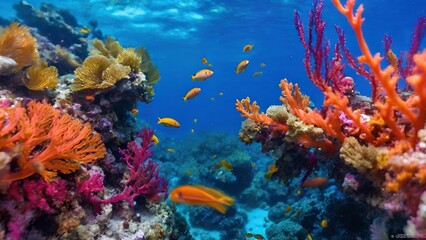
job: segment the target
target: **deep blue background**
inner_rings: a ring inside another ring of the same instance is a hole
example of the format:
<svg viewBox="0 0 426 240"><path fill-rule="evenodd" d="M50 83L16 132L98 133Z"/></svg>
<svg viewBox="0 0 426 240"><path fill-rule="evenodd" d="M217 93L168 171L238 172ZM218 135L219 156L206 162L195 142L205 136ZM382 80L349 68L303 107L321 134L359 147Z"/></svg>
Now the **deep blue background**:
<svg viewBox="0 0 426 240"><path fill-rule="evenodd" d="M77 18L81 24L87 24L91 19L95 19L105 35L112 35L127 47L145 46L160 69L161 79L155 87L156 96L151 104L140 104L140 118L161 132L174 136L191 133L191 129L195 129L195 135L201 131L225 131L237 134L242 120L239 113L235 111L235 100L250 96L252 100L256 100L264 111L269 105L280 104L279 97L281 93L277 83L285 77L290 81L301 85L302 92L310 96L316 105L322 103L322 95L306 76L303 64L303 50L294 27L293 18L294 10L299 11L306 24L307 17L313 1L266 0L200 1L189 0L111 1L82 0L63 3L56 1L45 1L70 10ZM356 3L364 3L366 20L363 27L365 36L372 52L383 52L383 33L393 36L392 50L397 54L410 47L411 33L419 16L426 16L426 0L364 0ZM353 34L346 20L334 7L329 0L325 0L323 16L327 23L326 35L334 45L336 37L333 25L338 24L346 31L347 43L355 57L360 55ZM213 66L214 76L204 82L192 82L190 76L205 66L199 60L205 56ZM169 129L156 125L157 117L173 117L181 123L181 129ZM12 4L18 2L2 0L0 4L0 14L7 18L13 18L14 14ZM349 69L346 74L355 77L357 90L369 96L370 90L368 82L362 79L357 79ZM199 87L203 90L195 99L185 102L181 99L192 87ZM236 66L243 58L251 61L244 73L237 75L234 72ZM242 52L243 45L254 44L253 50L246 53ZM260 70L264 73L257 78L253 78L251 74ZM27 1L39 8L40 1ZM265 63L267 67L261 68L259 63ZM194 125L193 118L197 118L198 122ZM219 92L223 92L223 97L218 96Z"/></svg>

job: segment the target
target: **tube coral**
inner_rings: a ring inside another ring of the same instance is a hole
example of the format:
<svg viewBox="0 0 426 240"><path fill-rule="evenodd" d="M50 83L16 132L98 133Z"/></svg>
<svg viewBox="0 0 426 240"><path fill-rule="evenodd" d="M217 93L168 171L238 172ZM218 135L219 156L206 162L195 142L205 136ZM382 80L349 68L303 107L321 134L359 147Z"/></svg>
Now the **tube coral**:
<svg viewBox="0 0 426 240"><path fill-rule="evenodd" d="M89 123L83 123L77 119L73 119L69 114L62 114L47 103L38 103L31 101L26 110L24 107L18 106L0 109L4 113L0 118L0 150L10 153L15 161L18 168L10 171L0 176L0 181L5 182L13 181L26 178L38 172L46 181L50 181L56 176L58 171L67 174L72 172L78 169L80 163L87 163L104 157L106 153L105 147L98 133L94 132Z"/></svg>
<svg viewBox="0 0 426 240"><path fill-rule="evenodd" d="M20 25L16 22L12 22L10 26L6 28L0 37L0 56L7 57L14 60L17 64L13 71L16 72L20 70L24 67L32 65L34 61L38 59L38 55L36 39L32 36L28 28Z"/></svg>

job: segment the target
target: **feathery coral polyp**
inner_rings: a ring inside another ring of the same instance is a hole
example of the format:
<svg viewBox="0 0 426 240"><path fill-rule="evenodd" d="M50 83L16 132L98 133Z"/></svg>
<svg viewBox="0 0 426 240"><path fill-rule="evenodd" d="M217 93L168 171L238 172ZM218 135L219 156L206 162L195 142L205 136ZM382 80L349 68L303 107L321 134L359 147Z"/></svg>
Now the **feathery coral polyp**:
<svg viewBox="0 0 426 240"><path fill-rule="evenodd" d="M2 119L0 134L0 143L5 142L2 146L0 150L8 152L14 158L19 169L7 172L0 177L0 181L7 182L26 178L38 172L46 181L50 181L57 175L57 171L67 174L72 172L78 169L80 163L87 163L104 157L106 153L105 147L98 133L94 132L89 123L83 123L77 119L72 119L70 115L66 114L62 114L47 103L38 103L31 101L26 109L20 106L12 107L4 110L11 115Z"/></svg>
<svg viewBox="0 0 426 240"><path fill-rule="evenodd" d="M16 22L13 22L10 26L5 29L3 33L0 37L0 56L8 57L14 60L18 65L13 69L15 72L20 70L24 67L31 65L34 61L38 59L38 55L36 39L32 36L28 28L20 25Z"/></svg>

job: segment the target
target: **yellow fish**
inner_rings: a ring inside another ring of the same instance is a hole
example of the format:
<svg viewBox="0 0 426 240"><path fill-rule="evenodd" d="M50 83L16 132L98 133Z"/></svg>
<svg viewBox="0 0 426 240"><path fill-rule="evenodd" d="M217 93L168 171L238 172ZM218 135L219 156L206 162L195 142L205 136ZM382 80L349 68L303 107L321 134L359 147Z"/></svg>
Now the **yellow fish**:
<svg viewBox="0 0 426 240"><path fill-rule="evenodd" d="M253 237L253 234L252 233L248 233L244 236L247 238L249 238Z"/></svg>
<svg viewBox="0 0 426 240"><path fill-rule="evenodd" d="M78 31L83 34L88 34L91 30L87 28L82 28Z"/></svg>
<svg viewBox="0 0 426 240"><path fill-rule="evenodd" d="M197 119L195 117L193 121L195 123L197 123Z"/></svg>
<svg viewBox="0 0 426 240"><path fill-rule="evenodd" d="M171 201L185 204L203 206L211 207L223 214L225 214L227 210L227 207L232 206L234 202L234 198L230 197L219 191L214 189L201 186L197 186L185 185L176 188L171 191L169 195Z"/></svg>
<svg viewBox="0 0 426 240"><path fill-rule="evenodd" d="M187 92L187 93L183 98L184 101L186 101L194 98L195 97L200 93L201 89L202 88L192 88L192 89Z"/></svg>
<svg viewBox="0 0 426 240"><path fill-rule="evenodd" d="M206 58L202 58L201 60L202 64L207 64L208 60Z"/></svg>
<svg viewBox="0 0 426 240"><path fill-rule="evenodd" d="M195 130L193 129L191 129L191 133L195 133Z"/></svg>
<svg viewBox="0 0 426 240"><path fill-rule="evenodd" d="M302 191L300 189L297 191L297 195L301 195L302 193Z"/></svg>
<svg viewBox="0 0 426 240"><path fill-rule="evenodd" d="M328 224L327 220L323 219L321 223L321 227L323 228L327 228Z"/></svg>
<svg viewBox="0 0 426 240"><path fill-rule="evenodd" d="M221 168L222 166L225 170L229 171L232 171L233 170L232 166L229 162L224 159L220 160L213 168L213 170L216 170Z"/></svg>
<svg viewBox="0 0 426 240"><path fill-rule="evenodd" d="M157 136L155 135L153 135L151 139L151 143L152 141L155 145L159 144L159 140Z"/></svg>
<svg viewBox="0 0 426 240"><path fill-rule="evenodd" d="M185 174L189 176L193 175L192 174L192 172L190 171L186 171Z"/></svg>
<svg viewBox="0 0 426 240"><path fill-rule="evenodd" d="M219 96L223 96L223 93L221 92L219 92Z"/></svg>
<svg viewBox="0 0 426 240"><path fill-rule="evenodd" d="M192 80L195 80L204 81L208 78L212 76L214 72L212 70L208 69L202 69L192 76Z"/></svg>
<svg viewBox="0 0 426 240"><path fill-rule="evenodd" d="M167 127L175 128L179 128L180 126L179 122L172 118L159 118L158 116L158 120L157 124L161 124Z"/></svg>
<svg viewBox="0 0 426 240"><path fill-rule="evenodd" d="M261 67L265 67L267 65L265 63L261 63L260 66Z"/></svg>
<svg viewBox="0 0 426 240"><path fill-rule="evenodd" d="M286 207L288 208L285 209L285 213L289 213L292 209L292 206L290 205Z"/></svg>
<svg viewBox="0 0 426 240"><path fill-rule="evenodd" d="M242 61L238 64L236 69L235 72L237 74L241 73L245 70L249 63L249 60L244 60Z"/></svg>
<svg viewBox="0 0 426 240"><path fill-rule="evenodd" d="M253 50L251 49L255 46L252 44L248 44L243 47L243 52L247 52L251 50Z"/></svg>
<svg viewBox="0 0 426 240"><path fill-rule="evenodd" d="M255 78L261 75L262 73L262 71L258 71L254 73L253 76Z"/></svg>
<svg viewBox="0 0 426 240"><path fill-rule="evenodd" d="M256 239L262 240L265 238L263 236L259 234L255 234L253 237Z"/></svg>
<svg viewBox="0 0 426 240"><path fill-rule="evenodd" d="M206 66L209 68L212 68L213 65L210 63Z"/></svg>
<svg viewBox="0 0 426 240"><path fill-rule="evenodd" d="M307 235L307 239L309 240L313 240L313 239L309 233Z"/></svg>
<svg viewBox="0 0 426 240"><path fill-rule="evenodd" d="M167 151L167 152L171 152L172 153L176 151L172 148L168 148Z"/></svg>

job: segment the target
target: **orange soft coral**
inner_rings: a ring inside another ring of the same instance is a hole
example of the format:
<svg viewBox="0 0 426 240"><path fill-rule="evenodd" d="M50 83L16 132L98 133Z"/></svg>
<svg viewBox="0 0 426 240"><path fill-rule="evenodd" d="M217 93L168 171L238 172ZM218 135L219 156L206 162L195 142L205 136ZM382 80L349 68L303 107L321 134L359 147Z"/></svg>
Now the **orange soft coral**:
<svg viewBox="0 0 426 240"><path fill-rule="evenodd" d="M342 142L344 141L345 137L341 130L342 122L339 118L339 113L332 109L325 119L317 110L312 110L308 108L309 102L309 98L302 95L299 88L297 84L294 85L294 92L293 89L293 84L286 81L288 80L282 80L279 85L282 90L283 95L280 99L292 112L295 115L300 119L306 123L314 125L324 130L325 133L330 136L340 140Z"/></svg>
<svg viewBox="0 0 426 240"><path fill-rule="evenodd" d="M243 117L253 120L253 121L261 124L266 126L270 126L274 128L275 131L282 131L286 132L288 130L288 126L284 123L283 123L276 121L264 113L263 112L259 114L259 111L260 107L258 106L256 101L254 101L251 105L250 102L250 98L247 97L241 101L237 100L236 105L236 110L240 112Z"/></svg>
<svg viewBox="0 0 426 240"><path fill-rule="evenodd" d="M34 61L38 59L38 55L36 39L31 35L30 30L26 27L20 25L16 22L13 22L10 26L6 28L0 37L0 56L7 57L14 60L17 65L13 70L15 72L20 70L24 67L31 65Z"/></svg>
<svg viewBox="0 0 426 240"><path fill-rule="evenodd" d="M28 104L28 109L18 106L1 109L5 114L5 118L0 115L0 141L1 151L6 151L15 159L18 167L18 171L12 171L0 176L0 181L7 182L26 178L38 172L46 181L50 181L57 175L57 171L67 174L72 172L78 169L80 163L85 163L90 162L105 156L106 150L99 134L93 131L89 123L84 124L79 119L72 119L70 115L66 114L61 114L60 111L53 108L47 103L37 103L33 101ZM2 142L7 143L2 146Z"/></svg>
<svg viewBox="0 0 426 240"><path fill-rule="evenodd" d="M381 116L385 121L387 126L392 129L393 134L398 138L400 142L408 141L413 148L418 141L417 132L425 126L426 114L426 109L421 107L420 103L426 101L426 51L415 55L413 58L417 72L411 76L407 77L407 81L414 90L411 96L405 100L397 93L397 82L399 77L394 67L390 65L383 70L380 65L383 58L378 53L373 56L370 51L363 35L361 27L364 20L362 17L363 5L358 6L355 16L353 13L355 0L348 0L345 7L341 4L339 0L332 0L336 7L348 20L355 33L360 49L363 55L357 59L361 62L367 64L378 81L385 94L385 99L383 103L377 101L375 104L378 109ZM405 119L411 126L407 130L398 126L397 119L393 116L396 110L400 112Z"/></svg>

